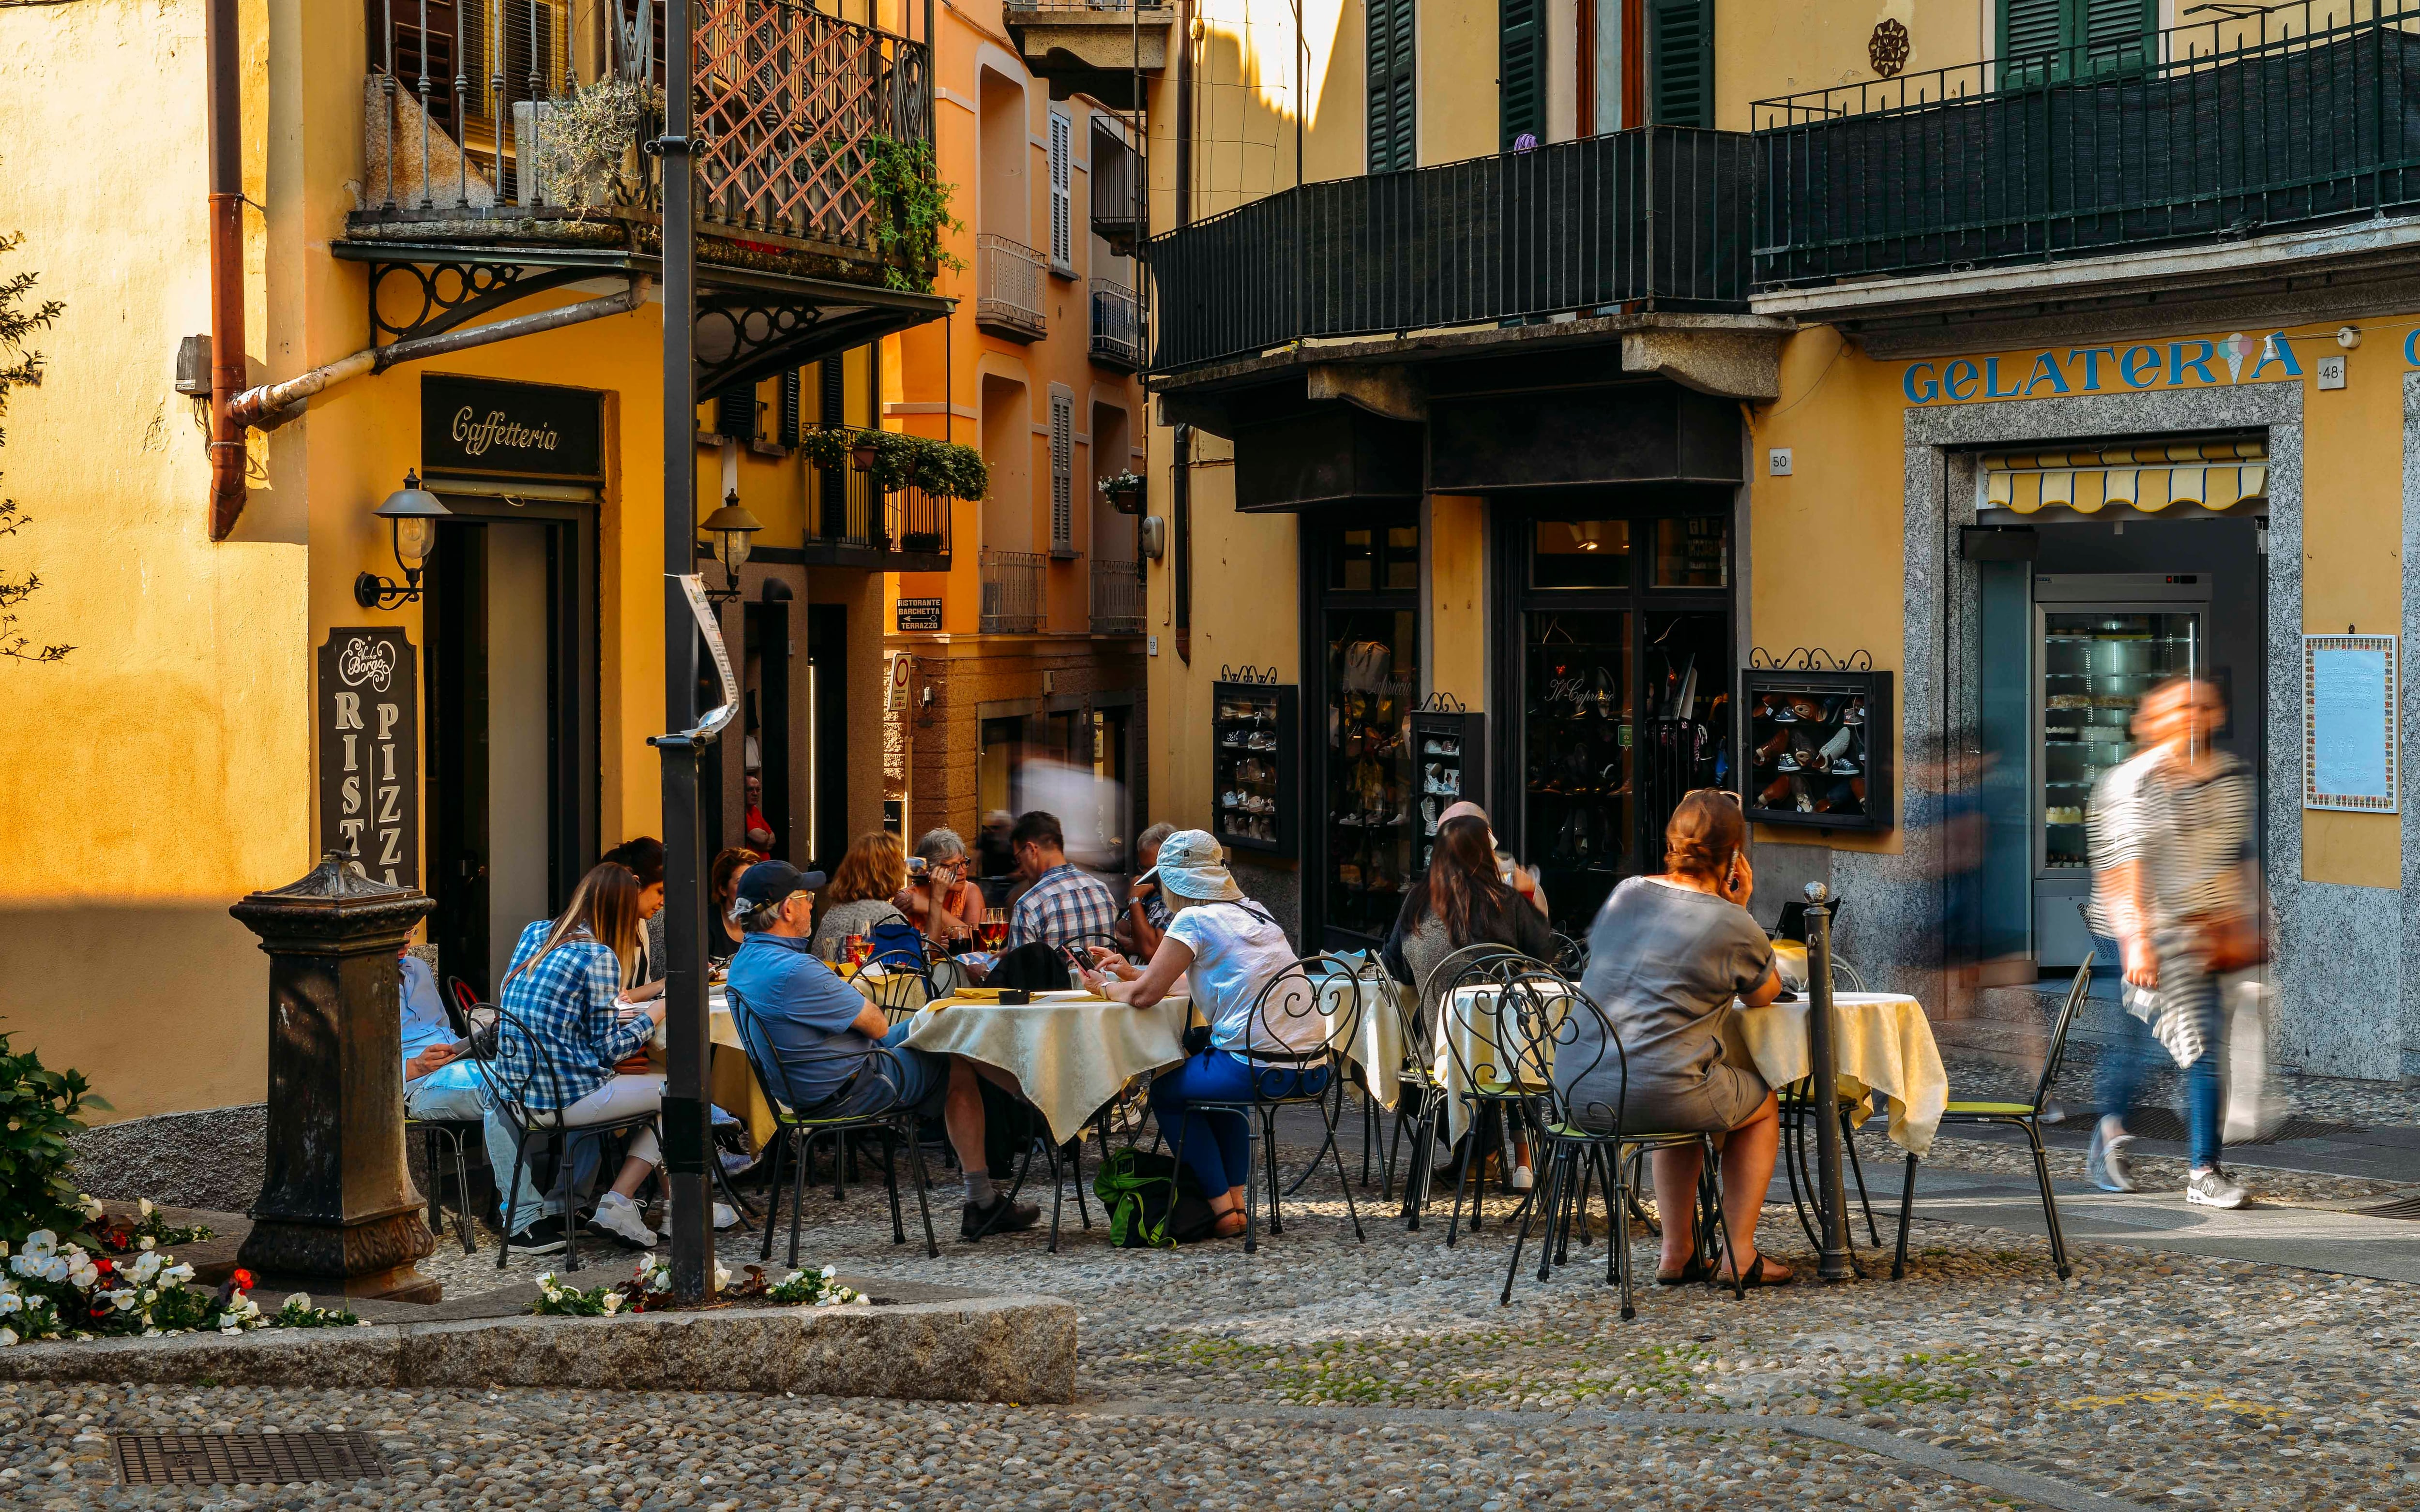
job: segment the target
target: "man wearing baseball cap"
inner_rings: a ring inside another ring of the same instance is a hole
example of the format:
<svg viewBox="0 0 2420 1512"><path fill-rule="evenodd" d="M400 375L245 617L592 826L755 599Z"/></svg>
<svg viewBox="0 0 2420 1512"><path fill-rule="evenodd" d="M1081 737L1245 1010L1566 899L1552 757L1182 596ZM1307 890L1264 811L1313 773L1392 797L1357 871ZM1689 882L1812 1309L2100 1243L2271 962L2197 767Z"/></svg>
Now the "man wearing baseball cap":
<svg viewBox="0 0 2420 1512"><path fill-rule="evenodd" d="M786 862L769 859L751 866L740 876L731 910L745 937L730 964L727 981L734 1004L778 1062L792 1105L819 1117L876 1115L906 1110L922 1117L941 1116L967 1179L961 1238L1032 1227L1040 1218L1036 1205L1012 1203L992 1186L985 1149L985 1118L977 1066L958 1057L926 1053L905 1045L911 1024L890 1025L884 1011L837 976L812 949L814 892L827 880L821 872L800 872ZM858 1072L877 1043L890 1051L898 1073L860 1076Z"/></svg>

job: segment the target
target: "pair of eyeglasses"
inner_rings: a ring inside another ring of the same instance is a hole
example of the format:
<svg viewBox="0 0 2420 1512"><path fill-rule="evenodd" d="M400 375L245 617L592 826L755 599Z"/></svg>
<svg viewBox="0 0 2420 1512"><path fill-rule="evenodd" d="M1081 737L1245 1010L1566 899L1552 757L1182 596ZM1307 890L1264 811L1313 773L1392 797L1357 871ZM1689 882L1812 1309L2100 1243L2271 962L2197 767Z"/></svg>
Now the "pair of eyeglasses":
<svg viewBox="0 0 2420 1512"><path fill-rule="evenodd" d="M1728 799L1736 806L1742 805L1743 801L1740 795L1735 791L1715 787L1708 787L1688 791L1683 795L1684 800L1703 795L1712 795Z"/></svg>

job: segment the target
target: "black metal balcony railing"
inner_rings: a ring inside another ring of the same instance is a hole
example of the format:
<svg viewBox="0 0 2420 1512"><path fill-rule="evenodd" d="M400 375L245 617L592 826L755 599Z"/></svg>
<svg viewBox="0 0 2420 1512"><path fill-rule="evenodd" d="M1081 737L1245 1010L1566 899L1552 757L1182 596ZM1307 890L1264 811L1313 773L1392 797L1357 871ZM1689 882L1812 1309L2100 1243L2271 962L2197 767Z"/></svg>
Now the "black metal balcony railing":
<svg viewBox="0 0 2420 1512"><path fill-rule="evenodd" d="M1991 263L2034 261L2268 231L2420 208L2420 5L2412 0L2339 0L2335 6L2285 6L2104 43L1761 100L1752 111L1762 167L1755 277L1761 286Z"/></svg>
<svg viewBox="0 0 2420 1512"><path fill-rule="evenodd" d="M1140 302L1135 289L1100 277L1090 280L1090 354L1094 363L1133 372L1142 364L1143 340Z"/></svg>
<svg viewBox="0 0 2420 1512"><path fill-rule="evenodd" d="M457 0L451 5L398 0L372 16L362 216L381 221L658 219L660 204L660 162L644 147L660 133L661 0ZM737 237L783 239L871 254L882 208L873 183L879 140L919 143L927 138L928 46L788 0L698 0L695 7L696 217L701 226Z"/></svg>
<svg viewBox="0 0 2420 1512"><path fill-rule="evenodd" d="M915 487L887 493L876 486L873 475L847 466L819 468L808 467L806 544L812 563L898 567L900 556L922 559L921 567L945 566L951 551L950 501Z"/></svg>
<svg viewBox="0 0 2420 1512"><path fill-rule="evenodd" d="M1156 320L1152 367L1162 372L1253 353L1303 338L1381 334L1621 306L1668 310L1743 309L1746 298L1753 177L1745 135L1691 129L1650 127L1440 166L1306 184L1151 239Z"/></svg>
<svg viewBox="0 0 2420 1512"><path fill-rule="evenodd" d="M1143 234L1147 224L1148 181L1142 156L1122 137L1096 128L1092 140L1089 178L1090 216L1094 231L1122 255L1130 254L1135 240Z"/></svg>
<svg viewBox="0 0 2420 1512"><path fill-rule="evenodd" d="M986 548L980 552L980 630L984 633L1034 633L1043 630L1046 615L1045 598L1048 558L1041 553L1000 550Z"/></svg>

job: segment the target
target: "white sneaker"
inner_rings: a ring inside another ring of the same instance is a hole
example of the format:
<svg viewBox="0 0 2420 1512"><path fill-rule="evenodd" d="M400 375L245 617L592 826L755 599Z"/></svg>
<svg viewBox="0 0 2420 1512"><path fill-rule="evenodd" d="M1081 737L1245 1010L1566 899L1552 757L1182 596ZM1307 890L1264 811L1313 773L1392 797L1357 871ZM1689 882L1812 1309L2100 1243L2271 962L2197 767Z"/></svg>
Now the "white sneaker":
<svg viewBox="0 0 2420 1512"><path fill-rule="evenodd" d="M631 1249L642 1250L651 1248L659 1242L659 1236L645 1222L637 1205L628 1197L609 1190L599 1199L586 1226L591 1231L615 1241Z"/></svg>
<svg viewBox="0 0 2420 1512"><path fill-rule="evenodd" d="M2241 1209L2248 1199L2246 1191L2221 1168L2214 1167L2190 1176L2184 1192L2189 1205L2204 1205L2225 1210Z"/></svg>
<svg viewBox="0 0 2420 1512"><path fill-rule="evenodd" d="M1531 1167L1527 1165L1515 1165L1508 1183L1510 1189L1515 1191L1528 1191L1534 1188L1534 1178Z"/></svg>
<svg viewBox="0 0 2420 1512"><path fill-rule="evenodd" d="M729 1205L717 1200L713 1205L713 1227L717 1231L729 1229L739 1224L739 1214Z"/></svg>

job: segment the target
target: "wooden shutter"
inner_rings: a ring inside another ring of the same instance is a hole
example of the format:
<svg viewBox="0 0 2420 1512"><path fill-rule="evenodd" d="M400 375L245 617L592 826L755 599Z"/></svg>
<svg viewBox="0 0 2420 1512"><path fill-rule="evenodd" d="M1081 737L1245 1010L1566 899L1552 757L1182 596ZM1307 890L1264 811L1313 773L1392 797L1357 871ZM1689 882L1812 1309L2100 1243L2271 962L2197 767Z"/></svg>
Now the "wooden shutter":
<svg viewBox="0 0 2420 1512"><path fill-rule="evenodd" d="M1543 142L1545 132L1545 78L1544 34L1541 14L1544 0L1499 0L1499 150L1512 151L1518 137L1527 133Z"/></svg>
<svg viewBox="0 0 2420 1512"><path fill-rule="evenodd" d="M800 440L803 393L803 369L790 368L780 374L777 422L777 440L783 446L796 446Z"/></svg>
<svg viewBox="0 0 2420 1512"><path fill-rule="evenodd" d="M715 398L716 433L727 439L745 443L756 439L756 398L753 385L742 385L720 391Z"/></svg>
<svg viewBox="0 0 2420 1512"><path fill-rule="evenodd" d="M824 359L817 364L820 378L819 393L819 422L826 428L836 428L846 424L844 411L845 388L841 354L836 353Z"/></svg>
<svg viewBox="0 0 2420 1512"><path fill-rule="evenodd" d="M1652 73L1649 120L1654 124L1691 127L1714 126L1714 0L1651 0L1649 52Z"/></svg>
<svg viewBox="0 0 2420 1512"><path fill-rule="evenodd" d="M2097 72L2116 69L2140 68L2149 57L2154 22L2150 0L2071 0L2079 13L2074 19L2076 40L2084 58L2083 69Z"/></svg>
<svg viewBox="0 0 2420 1512"><path fill-rule="evenodd" d="M1414 67L1415 0L1367 0L1368 86L1367 168L1373 174L1408 169L1417 165L1417 119Z"/></svg>
<svg viewBox="0 0 2420 1512"><path fill-rule="evenodd" d="M1048 162L1050 206L1050 260L1055 269L1073 270L1072 201L1072 122L1068 116L1054 110L1049 113Z"/></svg>
<svg viewBox="0 0 2420 1512"><path fill-rule="evenodd" d="M1050 394L1051 541L1053 552L1073 550L1072 511L1072 397L1063 392Z"/></svg>
<svg viewBox="0 0 2420 1512"><path fill-rule="evenodd" d="M2064 72L2058 62L2058 52L2067 40L2064 23L2069 0L1999 0L1999 50L2002 87L2014 87L2035 83Z"/></svg>
<svg viewBox="0 0 2420 1512"><path fill-rule="evenodd" d="M419 80L425 67L429 85L427 105L430 120L458 134L455 107L458 72L457 39L458 16L465 29L466 51L474 46L483 13L460 16L455 0L427 0L424 31L421 0L366 0L370 70L387 71L387 50L380 36L391 15L394 70L399 92L417 100ZM460 81L465 85L465 103L473 114L480 114L480 102L489 86L486 79L468 69Z"/></svg>

